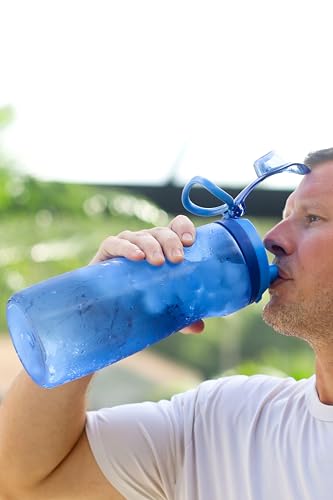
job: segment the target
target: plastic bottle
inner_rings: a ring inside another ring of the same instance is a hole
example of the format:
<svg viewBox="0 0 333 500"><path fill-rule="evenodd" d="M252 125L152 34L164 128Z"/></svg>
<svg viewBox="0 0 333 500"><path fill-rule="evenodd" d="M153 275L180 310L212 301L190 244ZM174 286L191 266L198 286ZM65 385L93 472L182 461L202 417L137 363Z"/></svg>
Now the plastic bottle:
<svg viewBox="0 0 333 500"><path fill-rule="evenodd" d="M69 272L34 285L15 294L9 299L7 307L7 321L10 334L17 353L25 369L36 383L44 387L54 387L89 374L147 347L201 318L227 315L261 299L262 294L277 275L276 265L269 266L265 249L254 227L248 220L238 218L243 210L244 196L238 204L225 192L205 179L195 177L186 187L183 194L183 202L191 212L209 214L217 211L224 214L223 219L197 228L196 242L190 247L184 249L185 257L181 264L173 264L167 261L161 266L152 266L147 261L133 262L120 257ZM204 209L193 204L189 197L189 192L194 183L203 183L211 192L218 190L218 194L226 203L214 209Z"/></svg>

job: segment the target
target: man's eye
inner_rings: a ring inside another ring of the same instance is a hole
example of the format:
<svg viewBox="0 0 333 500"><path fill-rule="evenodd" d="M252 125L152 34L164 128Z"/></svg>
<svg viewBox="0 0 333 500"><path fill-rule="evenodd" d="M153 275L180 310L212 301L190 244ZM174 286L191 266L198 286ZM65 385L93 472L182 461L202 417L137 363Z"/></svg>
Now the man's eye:
<svg viewBox="0 0 333 500"><path fill-rule="evenodd" d="M318 221L321 220L321 217L313 214L310 214L306 216L306 219L308 223L313 223Z"/></svg>

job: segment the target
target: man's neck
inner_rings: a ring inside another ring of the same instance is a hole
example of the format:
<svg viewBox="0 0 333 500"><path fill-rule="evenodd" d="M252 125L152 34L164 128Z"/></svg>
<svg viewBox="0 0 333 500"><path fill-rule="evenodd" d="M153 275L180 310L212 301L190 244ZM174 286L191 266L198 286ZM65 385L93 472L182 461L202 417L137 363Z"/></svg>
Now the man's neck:
<svg viewBox="0 0 333 500"><path fill-rule="evenodd" d="M328 350L324 353L316 353L316 387L320 401L325 404L329 405L333 405L333 353Z"/></svg>

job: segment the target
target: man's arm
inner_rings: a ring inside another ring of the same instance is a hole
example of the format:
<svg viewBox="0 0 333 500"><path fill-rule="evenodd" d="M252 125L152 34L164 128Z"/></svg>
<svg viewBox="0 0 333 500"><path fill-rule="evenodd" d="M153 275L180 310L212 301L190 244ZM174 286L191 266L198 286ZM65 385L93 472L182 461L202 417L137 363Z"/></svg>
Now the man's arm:
<svg viewBox="0 0 333 500"><path fill-rule="evenodd" d="M121 496L106 479L95 462L84 431L86 406L85 405L86 393L91 377L86 377L53 389L45 389L38 386L30 379L26 373L22 372L15 381L0 407L0 500L91 499L102 499L120 500ZM165 257L173 262L180 262L183 258L183 246L192 244L195 232L193 224L186 217L178 216L173 220L168 228L158 228L134 233L126 231L115 237L109 237L104 241L92 262L95 263L116 256L124 256L133 260L146 259L153 264L158 265L164 262ZM186 330L194 333L202 331L203 323L199 322Z"/></svg>
<svg viewBox="0 0 333 500"><path fill-rule="evenodd" d="M51 390L42 388L36 385L23 371L14 382L0 408L0 499L28 499L39 500L50 499L103 498L117 499L121 498L100 472L92 457L84 431L86 406L85 405L86 391L91 377L87 377Z"/></svg>

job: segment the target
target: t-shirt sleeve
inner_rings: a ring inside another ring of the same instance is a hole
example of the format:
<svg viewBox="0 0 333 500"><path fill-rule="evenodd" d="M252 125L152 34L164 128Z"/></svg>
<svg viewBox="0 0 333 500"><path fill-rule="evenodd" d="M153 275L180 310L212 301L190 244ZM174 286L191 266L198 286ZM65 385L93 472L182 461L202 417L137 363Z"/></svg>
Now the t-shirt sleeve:
<svg viewBox="0 0 333 500"><path fill-rule="evenodd" d="M189 391L183 394L175 396L170 401L150 402L120 406L87 413L87 419L86 430L91 449L97 463L108 480L120 493L128 499L150 499L154 500L174 498L176 484L182 469L184 454L187 444L191 441L196 413L196 391Z"/></svg>

